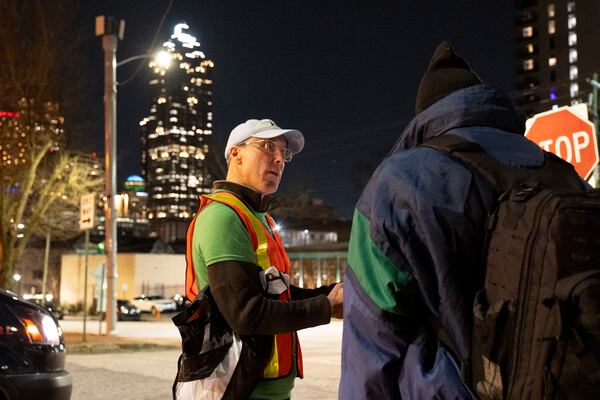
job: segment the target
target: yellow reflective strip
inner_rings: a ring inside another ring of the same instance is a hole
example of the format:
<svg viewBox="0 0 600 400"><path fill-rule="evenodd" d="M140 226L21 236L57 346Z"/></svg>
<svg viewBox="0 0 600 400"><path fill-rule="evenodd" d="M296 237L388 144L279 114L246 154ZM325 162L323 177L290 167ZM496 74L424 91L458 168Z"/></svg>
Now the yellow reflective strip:
<svg viewBox="0 0 600 400"><path fill-rule="evenodd" d="M226 203L228 202L239 208L249 219L256 233L258 243L256 251L257 261L258 264L264 271L270 267L270 261L267 252L268 244L266 236L263 230L263 225L249 209L245 204L236 197L228 195L220 195L218 191L217 193L204 196L213 200ZM271 358L264 370L263 377L266 378L279 378L279 359L277 345L277 335L274 335L273 342L273 350Z"/></svg>
<svg viewBox="0 0 600 400"><path fill-rule="evenodd" d="M277 344L277 335L274 335L273 344L273 354L270 361L265 368L263 375L264 378L275 378L279 377L279 366Z"/></svg>
<svg viewBox="0 0 600 400"><path fill-rule="evenodd" d="M268 246L267 239L263 229L264 226L252 212L248 208L243 202L236 197L231 195L220 195L220 191L211 195L206 195L204 196L217 201L228 203L227 202L231 203L240 209L249 219L255 231L258 243L255 252L257 259L257 264L264 270L268 269L271 265L267 252Z"/></svg>

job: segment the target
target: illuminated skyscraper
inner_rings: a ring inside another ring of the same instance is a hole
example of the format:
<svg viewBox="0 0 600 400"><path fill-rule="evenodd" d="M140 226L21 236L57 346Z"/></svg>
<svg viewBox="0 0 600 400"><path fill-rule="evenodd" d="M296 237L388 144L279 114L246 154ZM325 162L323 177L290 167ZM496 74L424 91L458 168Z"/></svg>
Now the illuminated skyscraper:
<svg viewBox="0 0 600 400"><path fill-rule="evenodd" d="M213 157L212 138L212 76L213 62L205 57L196 38L187 32L189 26L182 23L176 25L169 41L165 42L159 58L150 62L149 66L152 72L150 83L152 94L152 102L149 115L140 122L142 142L142 173L145 179L148 196L148 216L152 228L167 242L184 239L187 226L191 217L198 207L198 195L209 192L214 178L211 166Z"/></svg>
<svg viewBox="0 0 600 400"><path fill-rule="evenodd" d="M29 153L29 146L33 143L31 135L35 132L35 137L41 140L47 139L51 141L51 152L59 150L63 144L63 131L64 117L60 115L58 103L48 102L41 104L37 104L32 100L20 99L17 105L17 111L0 109L0 166L17 166L25 164Z"/></svg>

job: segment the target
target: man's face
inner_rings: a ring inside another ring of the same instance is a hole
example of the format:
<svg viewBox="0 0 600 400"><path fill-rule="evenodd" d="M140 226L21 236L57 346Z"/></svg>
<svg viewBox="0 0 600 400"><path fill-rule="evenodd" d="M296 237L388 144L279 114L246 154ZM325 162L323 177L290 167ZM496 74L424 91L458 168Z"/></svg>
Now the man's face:
<svg viewBox="0 0 600 400"><path fill-rule="evenodd" d="M236 162L241 183L251 187L264 195L276 192L285 166L284 158L284 154L281 150L286 148L286 142L283 136L270 139L265 139L251 138L237 146L237 157L231 162ZM268 151L264 141L269 141L269 148L275 151Z"/></svg>

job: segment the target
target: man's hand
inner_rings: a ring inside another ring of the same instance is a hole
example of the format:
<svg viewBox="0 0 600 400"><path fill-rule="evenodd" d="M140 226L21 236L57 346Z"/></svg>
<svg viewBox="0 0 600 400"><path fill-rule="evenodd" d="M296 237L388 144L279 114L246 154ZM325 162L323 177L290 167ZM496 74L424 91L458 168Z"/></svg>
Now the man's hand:
<svg viewBox="0 0 600 400"><path fill-rule="evenodd" d="M343 319L343 282L339 282L341 283L336 284L329 294L328 297L329 302L331 311L331 317L336 318Z"/></svg>

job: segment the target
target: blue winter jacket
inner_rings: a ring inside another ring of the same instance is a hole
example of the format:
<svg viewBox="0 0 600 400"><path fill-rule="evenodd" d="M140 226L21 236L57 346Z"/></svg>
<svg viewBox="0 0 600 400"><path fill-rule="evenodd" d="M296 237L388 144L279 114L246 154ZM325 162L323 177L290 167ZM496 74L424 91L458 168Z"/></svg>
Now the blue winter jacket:
<svg viewBox="0 0 600 400"><path fill-rule="evenodd" d="M508 165L540 165L545 157L540 149L522 136L522 127L509 98L497 89L483 84L459 90L435 103L414 118L401 135L393 149L375 171L359 200L354 214L344 291L344 323L342 353L342 373L339 395L340 399L464 399L475 398L462 382L457 365L449 351L441 345L427 323L428 315L435 315L443 325L460 356L465 359L469 356L471 342L472 306L474 289L470 283L476 270L481 267L484 220L494 204L494 196L490 187L466 168L434 149L418 146L428 139L450 133L459 135L479 144L493 157Z"/></svg>

